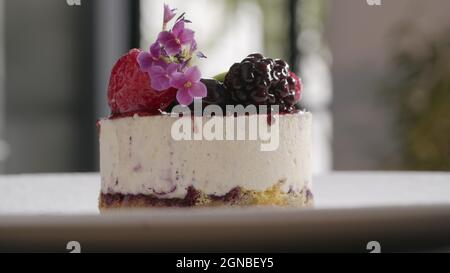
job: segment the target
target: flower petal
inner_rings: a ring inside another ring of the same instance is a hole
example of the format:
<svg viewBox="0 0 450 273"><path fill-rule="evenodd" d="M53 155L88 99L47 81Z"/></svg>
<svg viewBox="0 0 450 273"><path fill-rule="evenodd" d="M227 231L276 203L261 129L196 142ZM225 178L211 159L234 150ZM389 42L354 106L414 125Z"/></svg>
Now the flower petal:
<svg viewBox="0 0 450 273"><path fill-rule="evenodd" d="M180 35L185 28L185 24L183 20L178 21L173 27L172 30L173 35L177 37Z"/></svg>
<svg viewBox="0 0 450 273"><path fill-rule="evenodd" d="M179 89L176 95L177 100L181 105L185 105L185 106L189 105L193 102L193 98L185 88L180 88L182 89Z"/></svg>
<svg viewBox="0 0 450 273"><path fill-rule="evenodd" d="M189 88L189 94L193 97L198 98L202 98L207 96L207 89L205 85L201 82L197 82L192 84L191 88Z"/></svg>
<svg viewBox="0 0 450 273"><path fill-rule="evenodd" d="M151 86L154 90L161 91L165 90L169 88L170 88L170 78L169 78L165 69L159 66L152 66L149 73L151 81Z"/></svg>
<svg viewBox="0 0 450 273"><path fill-rule="evenodd" d="M151 57L156 58L154 59L159 59L161 55L161 46L159 42L157 41L150 46L150 51Z"/></svg>
<svg viewBox="0 0 450 273"><path fill-rule="evenodd" d="M176 15L175 12L176 9L172 9L166 4L164 4L164 24L166 24Z"/></svg>
<svg viewBox="0 0 450 273"><path fill-rule="evenodd" d="M159 33L157 41L158 42L163 45L169 41L170 40L174 40L175 38L175 37L171 32L167 31L163 31Z"/></svg>
<svg viewBox="0 0 450 273"><path fill-rule="evenodd" d="M179 72L175 72L171 75L171 79L170 82L171 86L175 88L180 89L184 88L184 84L185 84L187 80L185 75L183 73Z"/></svg>
<svg viewBox="0 0 450 273"><path fill-rule="evenodd" d="M180 66L179 64L175 63L172 63L168 64L168 65L166 69L167 74L170 76L171 76L176 72L177 72Z"/></svg>
<svg viewBox="0 0 450 273"><path fill-rule="evenodd" d="M159 76L166 75L166 72L164 68L163 67L154 65L154 66L151 67L149 71L152 75Z"/></svg>
<svg viewBox="0 0 450 273"><path fill-rule="evenodd" d="M201 73L197 66L193 66L189 68L188 68L185 73L187 80L191 81L193 83L199 82L201 78Z"/></svg>
<svg viewBox="0 0 450 273"><path fill-rule="evenodd" d="M168 55L172 55L172 56L177 54L181 52L182 49L180 44L174 39L173 40L169 40L164 46L166 51Z"/></svg>
<svg viewBox="0 0 450 273"><path fill-rule="evenodd" d="M178 37L178 40L179 38L181 44L185 45L186 44L191 44L191 43L194 38L194 36L195 32L192 30L187 28L183 30Z"/></svg>
<svg viewBox="0 0 450 273"><path fill-rule="evenodd" d="M197 50L197 43L195 39L192 39L190 46L190 54L191 54Z"/></svg>
<svg viewBox="0 0 450 273"><path fill-rule="evenodd" d="M137 57L137 61L139 65L141 70L145 72L148 72L153 63L153 59L149 52L148 52L143 51L139 53Z"/></svg>
<svg viewBox="0 0 450 273"><path fill-rule="evenodd" d="M168 63L167 63L162 59L158 59L160 60L154 61L153 62L152 66L159 66L163 68L164 69L166 69L168 65Z"/></svg>

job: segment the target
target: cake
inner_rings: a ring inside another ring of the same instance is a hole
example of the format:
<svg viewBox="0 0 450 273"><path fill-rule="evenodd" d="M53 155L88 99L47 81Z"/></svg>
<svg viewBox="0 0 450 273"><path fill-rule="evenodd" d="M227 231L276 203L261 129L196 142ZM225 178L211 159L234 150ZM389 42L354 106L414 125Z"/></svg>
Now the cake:
<svg viewBox="0 0 450 273"><path fill-rule="evenodd" d="M194 65L194 59L205 58L204 54L198 51L193 31L185 26L190 22L182 15L176 19L172 28L168 30L168 24L174 19L175 11L165 4L163 30L148 51L133 49L119 59L112 69L108 90L108 103L111 108L111 116L98 120L100 150L101 191L98 204L101 210L124 208L240 206L254 206L311 207L313 203L311 168L311 135L312 115L300 108L302 85L300 80L285 61L267 58L257 53L251 54L240 62L236 63L226 72L211 79L202 79L200 69Z"/></svg>

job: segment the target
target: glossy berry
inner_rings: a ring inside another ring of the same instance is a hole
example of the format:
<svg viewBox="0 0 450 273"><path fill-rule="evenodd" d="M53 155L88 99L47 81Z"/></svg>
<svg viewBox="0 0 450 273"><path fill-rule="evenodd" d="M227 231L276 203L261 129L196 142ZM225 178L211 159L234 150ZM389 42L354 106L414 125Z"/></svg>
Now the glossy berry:
<svg viewBox="0 0 450 273"><path fill-rule="evenodd" d="M303 85L300 78L293 72L290 72L291 80L290 84L295 84L295 95L295 99L298 103L301 99L302 92L303 86ZM295 80L295 83L294 82L293 80Z"/></svg>
<svg viewBox="0 0 450 273"><path fill-rule="evenodd" d="M230 93L232 102L247 105L251 104L258 105L280 105L280 112L290 112L295 111L294 105L301 99L301 83L299 78L289 69L289 65L284 60L266 58L260 54L256 53L248 56L239 63L233 64L226 76L224 82L225 86Z"/></svg>
<svg viewBox="0 0 450 273"><path fill-rule="evenodd" d="M202 82L206 85L207 89L207 95L206 97L202 99L202 103L206 106L207 105L214 105L225 106L225 105L230 103L230 98L229 93L226 89L223 83L213 79L202 79L201 82Z"/></svg>
<svg viewBox="0 0 450 273"><path fill-rule="evenodd" d="M110 78L108 90L108 103L111 108L112 114L124 114L140 112L154 113L160 110L164 111L175 99L176 93L176 89L170 89L162 91L156 91L151 88L150 82L150 78L146 72L142 72L137 62L137 56L141 51L138 49L132 49L125 55L120 58L113 67Z"/></svg>

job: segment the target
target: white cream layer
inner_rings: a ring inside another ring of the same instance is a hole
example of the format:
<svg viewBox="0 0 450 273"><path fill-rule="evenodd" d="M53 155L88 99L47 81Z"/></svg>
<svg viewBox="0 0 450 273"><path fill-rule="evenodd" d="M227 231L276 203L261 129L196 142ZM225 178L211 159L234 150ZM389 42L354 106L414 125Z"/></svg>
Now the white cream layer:
<svg viewBox="0 0 450 273"><path fill-rule="evenodd" d="M137 116L114 119L105 119L100 121L100 160L101 188L103 193L142 194L155 194L161 198L184 198L190 185L207 194L221 196L238 186L251 190L263 191L284 180L282 191L301 191L305 186L309 187L311 182L311 130L312 114L304 112L295 114L275 115L275 122L279 122L279 148L273 151L261 151L262 140L211 140L185 140L175 141L171 135L172 125L178 118L162 115L141 117ZM217 117L224 122L228 119L236 119L235 116ZM210 118L204 117L203 124ZM197 124L192 127L192 131L196 129ZM249 117L245 117L247 123Z"/></svg>

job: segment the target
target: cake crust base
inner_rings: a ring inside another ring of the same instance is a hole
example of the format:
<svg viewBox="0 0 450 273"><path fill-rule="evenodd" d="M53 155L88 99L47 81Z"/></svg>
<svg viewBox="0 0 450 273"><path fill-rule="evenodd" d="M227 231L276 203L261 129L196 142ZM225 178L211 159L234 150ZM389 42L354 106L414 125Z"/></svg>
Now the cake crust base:
<svg viewBox="0 0 450 273"><path fill-rule="evenodd" d="M313 195L309 189L305 188L299 192L290 191L286 193L282 191L279 184L265 191L258 191L248 190L238 187L234 188L226 194L222 196L208 195L198 190L193 187L189 187L185 198L160 198L154 195L136 194L138 195L115 193L101 193L99 199L99 208L102 210L110 209L129 208L179 207L202 207L235 206L239 207L246 206L267 206L298 207L307 208L313 206Z"/></svg>

